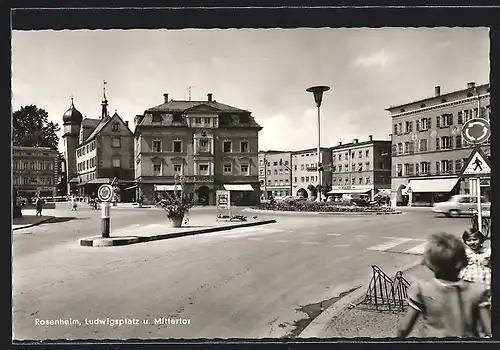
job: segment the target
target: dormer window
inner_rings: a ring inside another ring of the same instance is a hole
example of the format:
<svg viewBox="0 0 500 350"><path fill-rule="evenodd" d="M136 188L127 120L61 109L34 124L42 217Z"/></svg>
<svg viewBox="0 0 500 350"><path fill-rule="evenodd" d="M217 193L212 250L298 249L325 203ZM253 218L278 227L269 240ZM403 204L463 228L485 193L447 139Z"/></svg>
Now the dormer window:
<svg viewBox="0 0 500 350"><path fill-rule="evenodd" d="M182 122L183 120L183 118L182 113L174 113L173 116L173 122Z"/></svg>
<svg viewBox="0 0 500 350"><path fill-rule="evenodd" d="M153 122L162 122L163 119L161 115L159 114L153 114L152 119Z"/></svg>
<svg viewBox="0 0 500 350"><path fill-rule="evenodd" d="M113 122L112 127L112 131L117 132L120 130L120 123L118 122Z"/></svg>

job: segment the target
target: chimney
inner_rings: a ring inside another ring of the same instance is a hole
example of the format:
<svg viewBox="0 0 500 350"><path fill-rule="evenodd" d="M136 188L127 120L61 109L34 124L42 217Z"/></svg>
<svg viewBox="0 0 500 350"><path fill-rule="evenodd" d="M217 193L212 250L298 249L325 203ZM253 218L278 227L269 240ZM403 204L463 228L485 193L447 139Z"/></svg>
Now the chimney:
<svg viewBox="0 0 500 350"><path fill-rule="evenodd" d="M369 135L369 141L373 141L373 135Z"/></svg>
<svg viewBox="0 0 500 350"><path fill-rule="evenodd" d="M467 88L470 89L474 88L475 86L475 82L468 82L467 84Z"/></svg>
<svg viewBox="0 0 500 350"><path fill-rule="evenodd" d="M210 103L212 100L212 93L208 93L207 95L207 99Z"/></svg>
<svg viewBox="0 0 500 350"><path fill-rule="evenodd" d="M343 144L342 143L340 140L338 143L339 146Z"/></svg>
<svg viewBox="0 0 500 350"><path fill-rule="evenodd" d="M358 143L358 139L353 139L353 143L357 144Z"/></svg>
<svg viewBox="0 0 500 350"><path fill-rule="evenodd" d="M128 129L129 125L129 122L127 121L125 121L125 123Z"/></svg>
<svg viewBox="0 0 500 350"><path fill-rule="evenodd" d="M435 86L435 94L436 98L438 96L440 96L440 86Z"/></svg>
<svg viewBox="0 0 500 350"><path fill-rule="evenodd" d="M165 93L163 94L164 98L164 103L167 103L168 101L168 93Z"/></svg>

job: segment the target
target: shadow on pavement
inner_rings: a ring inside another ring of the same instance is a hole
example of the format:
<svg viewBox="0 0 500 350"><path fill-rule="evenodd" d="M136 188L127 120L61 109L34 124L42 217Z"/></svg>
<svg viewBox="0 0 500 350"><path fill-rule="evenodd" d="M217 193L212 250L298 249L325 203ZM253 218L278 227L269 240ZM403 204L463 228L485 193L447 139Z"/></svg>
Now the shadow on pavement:
<svg viewBox="0 0 500 350"><path fill-rule="evenodd" d="M55 217L43 223L54 223L65 222L73 220L87 220L90 218L67 217Z"/></svg>

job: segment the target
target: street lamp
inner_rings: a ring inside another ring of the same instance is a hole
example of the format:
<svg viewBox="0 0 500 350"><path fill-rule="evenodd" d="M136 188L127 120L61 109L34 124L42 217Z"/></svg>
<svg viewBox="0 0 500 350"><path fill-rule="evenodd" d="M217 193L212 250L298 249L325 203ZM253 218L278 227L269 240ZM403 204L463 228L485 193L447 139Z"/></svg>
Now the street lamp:
<svg viewBox="0 0 500 350"><path fill-rule="evenodd" d="M321 170L322 172L321 165L321 161L320 132L321 131L320 126L320 108L322 100L323 93L331 89L329 86L314 86L306 89L307 92L313 93L317 108L318 128L318 147L317 149L318 157L317 163L318 179L320 186L322 182ZM317 200L321 202L321 191L318 191Z"/></svg>

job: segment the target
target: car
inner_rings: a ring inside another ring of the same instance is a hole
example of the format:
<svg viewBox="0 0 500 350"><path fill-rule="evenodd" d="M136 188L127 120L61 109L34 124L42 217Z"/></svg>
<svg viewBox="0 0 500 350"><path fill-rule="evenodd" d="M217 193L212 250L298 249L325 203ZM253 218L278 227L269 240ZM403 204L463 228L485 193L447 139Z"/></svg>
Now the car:
<svg viewBox="0 0 500 350"><path fill-rule="evenodd" d="M432 212L438 214L443 214L448 217L458 217L462 215L472 215L477 208L477 196L468 194L466 195L453 195L448 201L436 203L433 205ZM482 197L481 202L482 210L490 211L491 203L487 201L485 197Z"/></svg>

